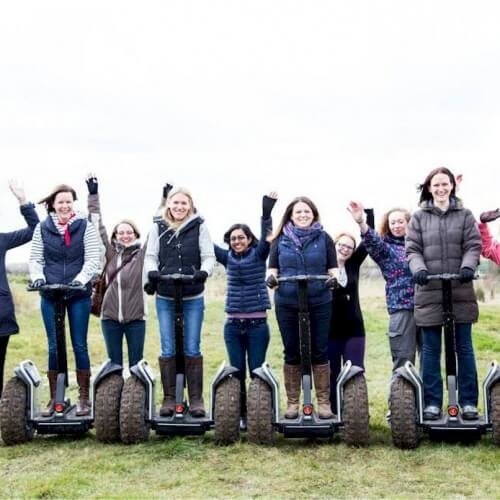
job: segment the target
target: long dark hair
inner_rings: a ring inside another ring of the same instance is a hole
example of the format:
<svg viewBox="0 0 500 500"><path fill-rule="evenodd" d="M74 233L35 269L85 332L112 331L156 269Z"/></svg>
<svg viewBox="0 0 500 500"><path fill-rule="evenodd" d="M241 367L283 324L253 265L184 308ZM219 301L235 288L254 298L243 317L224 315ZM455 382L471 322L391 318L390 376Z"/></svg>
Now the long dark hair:
<svg viewBox="0 0 500 500"><path fill-rule="evenodd" d="M283 228L291 219L291 218L295 204L302 202L309 206L313 214L313 223L320 221L319 211L318 211L317 207L311 199L305 196L300 196L293 199L286 208L281 220L274 234L273 235L272 240L277 239L282 232Z"/></svg>
<svg viewBox="0 0 500 500"><path fill-rule="evenodd" d="M453 187L450 194L450 198L456 197L456 180L454 175L448 168L444 167L437 167L430 172L427 176L423 183L417 186L417 190L420 194L419 204L423 202L429 201L433 199L432 195L429 188L433 177L438 174L444 174L448 176Z"/></svg>
<svg viewBox="0 0 500 500"><path fill-rule="evenodd" d="M55 212L54 205L53 207L56 196L60 193L72 193L73 201L77 200L77 196L75 190L70 186L66 184L60 184L53 189L50 194L45 197L38 202L40 204L44 204L46 209L48 213Z"/></svg>
<svg viewBox="0 0 500 500"><path fill-rule="evenodd" d="M251 240L250 247L258 243L258 240L251 230L248 225L240 223L236 223L231 226L224 234L224 242L230 246L230 238L232 231L239 230L243 231L247 238Z"/></svg>

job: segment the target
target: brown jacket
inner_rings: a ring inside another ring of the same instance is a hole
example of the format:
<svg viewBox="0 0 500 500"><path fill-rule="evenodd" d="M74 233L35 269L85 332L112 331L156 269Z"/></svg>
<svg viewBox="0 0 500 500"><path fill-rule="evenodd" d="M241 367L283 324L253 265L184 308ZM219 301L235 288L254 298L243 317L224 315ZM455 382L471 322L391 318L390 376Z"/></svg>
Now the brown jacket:
<svg viewBox="0 0 500 500"><path fill-rule="evenodd" d="M451 199L449 209L444 212L433 206L432 202L423 203L418 211L412 217L409 224L406 240L406 251L412 275L421 270L427 270L430 274L449 273L458 273L465 267L475 270L478 264L481 250L481 237L474 218L470 210L463 208L461 201L457 199ZM442 324L443 318L441 281L433 281L424 286L415 285L415 319L418 326L433 326ZM453 311L457 323L469 323L478 320L478 307L472 283L461 284L457 281L452 281Z"/></svg>
<svg viewBox="0 0 500 500"><path fill-rule="evenodd" d="M118 321L122 323L146 319L147 309L145 298L142 286L142 274L146 245L141 248L139 244L124 248L114 241L110 241L101 217L99 195L88 195L88 211L94 221L98 215L99 232L106 250L105 257L107 263L106 274L107 280L131 253L136 251L132 260L123 267L115 277L107 289L103 299L101 319Z"/></svg>

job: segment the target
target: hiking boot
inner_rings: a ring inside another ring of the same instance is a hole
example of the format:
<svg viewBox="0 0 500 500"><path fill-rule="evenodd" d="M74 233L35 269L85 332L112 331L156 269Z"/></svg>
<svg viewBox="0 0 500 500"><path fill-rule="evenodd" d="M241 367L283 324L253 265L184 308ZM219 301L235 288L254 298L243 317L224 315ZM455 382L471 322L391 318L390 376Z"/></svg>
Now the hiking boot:
<svg viewBox="0 0 500 500"><path fill-rule="evenodd" d="M176 357L161 357L160 355L159 360L160 371L164 397L160 410L160 416L167 417L172 416L175 410L175 397L176 375Z"/></svg>
<svg viewBox="0 0 500 500"><path fill-rule="evenodd" d="M185 356L185 363L187 383L189 399L189 411L191 415L196 418L200 418L205 417L206 414L204 406L203 393L203 356L191 357Z"/></svg>
<svg viewBox="0 0 500 500"><path fill-rule="evenodd" d="M315 390L318 407L318 415L320 419L328 419L333 418L333 414L331 410L330 399L330 370L329 363L321 365L312 365Z"/></svg>
<svg viewBox="0 0 500 500"><path fill-rule="evenodd" d="M57 377L58 373L57 370L48 370L47 373L48 380L49 382L50 400L44 410L42 410L41 415L43 417L49 417L53 415L54 409L53 408L56 390L57 382Z"/></svg>
<svg viewBox="0 0 500 500"><path fill-rule="evenodd" d="M423 415L424 420L438 420L441 416L441 409L437 406L433 405L429 405L424 408Z"/></svg>
<svg viewBox="0 0 500 500"><path fill-rule="evenodd" d="M284 415L285 419L294 419L298 418L301 382L301 365L296 365L284 364L284 373L285 387L287 395L287 409Z"/></svg>
<svg viewBox="0 0 500 500"><path fill-rule="evenodd" d="M477 408L475 405L464 405L462 408L462 416L464 420L474 420L478 419L479 416Z"/></svg>
<svg viewBox="0 0 500 500"><path fill-rule="evenodd" d="M77 381L79 388L79 400L77 404L76 416L86 416L90 415L91 408L91 404L89 399L90 377L91 374L89 369L84 369L78 370L77 368L76 373Z"/></svg>

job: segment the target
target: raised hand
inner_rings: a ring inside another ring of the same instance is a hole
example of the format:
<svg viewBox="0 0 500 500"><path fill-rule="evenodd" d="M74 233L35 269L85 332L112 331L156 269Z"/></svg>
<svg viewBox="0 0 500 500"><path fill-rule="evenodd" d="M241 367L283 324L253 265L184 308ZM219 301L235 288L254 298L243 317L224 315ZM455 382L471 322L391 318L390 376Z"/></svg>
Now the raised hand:
<svg viewBox="0 0 500 500"><path fill-rule="evenodd" d="M278 198L278 196L277 192L273 191L268 194L263 196L262 205L262 219L266 219L270 218L272 210Z"/></svg>
<svg viewBox="0 0 500 500"><path fill-rule="evenodd" d="M86 182L88 189L89 194L92 195L98 194L98 183L97 178L95 173L88 173L87 175Z"/></svg>
<svg viewBox="0 0 500 500"><path fill-rule="evenodd" d="M16 180L14 179L10 179L8 185L9 183L9 188L11 192L12 192L19 202L21 206L22 205L26 203L26 198L25 194L24 189L20 183Z"/></svg>

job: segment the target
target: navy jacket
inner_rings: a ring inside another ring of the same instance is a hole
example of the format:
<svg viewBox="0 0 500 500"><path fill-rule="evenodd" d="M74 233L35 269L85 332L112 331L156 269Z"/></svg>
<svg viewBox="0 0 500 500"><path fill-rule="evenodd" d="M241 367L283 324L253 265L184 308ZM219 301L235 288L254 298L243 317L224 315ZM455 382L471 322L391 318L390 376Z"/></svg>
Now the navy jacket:
<svg viewBox="0 0 500 500"><path fill-rule="evenodd" d="M10 249L20 246L30 241L32 237L34 229L38 223L39 220L33 204L29 203L20 207L21 213L25 219L28 227L16 231L5 233L0 233L0 336L6 336L17 333L20 330L16 321L15 312L12 296L8 282L6 273L5 260L6 252Z"/></svg>
<svg viewBox="0 0 500 500"><path fill-rule="evenodd" d="M221 263L227 270L227 290L225 308L226 313L247 313L263 311L271 308L267 289L265 284L266 262L270 249L270 245L266 238L272 227L272 218L267 219L261 219L261 237L258 243L254 243L244 254L238 255L232 250L226 250L214 245L217 262Z"/></svg>

